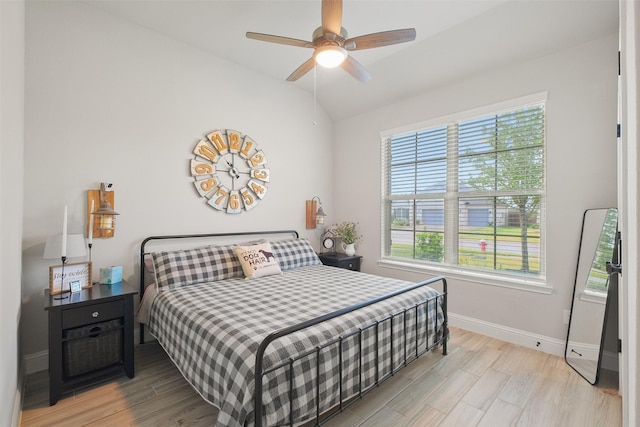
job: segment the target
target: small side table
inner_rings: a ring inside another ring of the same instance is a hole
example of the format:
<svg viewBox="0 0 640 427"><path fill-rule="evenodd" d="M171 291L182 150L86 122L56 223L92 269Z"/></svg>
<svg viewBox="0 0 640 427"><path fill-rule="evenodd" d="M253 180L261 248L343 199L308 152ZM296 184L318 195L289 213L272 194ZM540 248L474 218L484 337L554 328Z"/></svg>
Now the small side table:
<svg viewBox="0 0 640 427"><path fill-rule="evenodd" d="M49 353L50 405L57 403L63 391L93 382L99 379L124 371L129 378L134 378L134 317L133 296L138 292L125 281L108 285L96 284L77 293L69 294L68 298L57 300L45 289L44 309L48 311L49 327Z"/></svg>
<svg viewBox="0 0 640 427"><path fill-rule="evenodd" d="M362 256L349 256L343 253L322 253L318 255L323 264L355 271L360 271L361 266L361 262Z"/></svg>

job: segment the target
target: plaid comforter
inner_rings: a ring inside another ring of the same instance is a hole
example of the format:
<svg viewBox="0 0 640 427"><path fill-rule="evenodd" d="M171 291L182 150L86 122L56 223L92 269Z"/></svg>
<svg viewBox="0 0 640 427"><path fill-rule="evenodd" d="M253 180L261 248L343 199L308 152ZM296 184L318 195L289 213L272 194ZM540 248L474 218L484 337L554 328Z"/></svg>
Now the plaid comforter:
<svg viewBox="0 0 640 427"><path fill-rule="evenodd" d="M152 305L149 328L186 379L204 399L220 409L217 426L241 426L245 421L253 425L255 353L262 340L271 332L332 312L411 285L411 283L328 266L313 266L286 271L282 274L248 280L231 279L182 287L160 293ZM284 366L268 373L263 379L263 424L271 426L289 422L291 412L296 423L314 416L319 403L322 412L338 404L341 390L343 400L375 384L376 379L386 375L404 361L404 355L431 344L435 336L436 324L442 325L442 312L438 302L422 305L390 320L389 316L428 297L438 295L437 291L426 286L281 338L272 343L265 354L265 370L276 367L284 361ZM323 347L290 364L285 361L319 347ZM382 354L393 352L393 368ZM406 322L409 331L407 336L399 333ZM339 336L345 337L339 342L325 345ZM290 379L294 398L290 407ZM343 375L338 374L340 362L343 368ZM364 328L364 332L351 334L359 328ZM424 328L430 331L425 341ZM357 356L362 344L362 357ZM386 318L377 327L374 323Z"/></svg>

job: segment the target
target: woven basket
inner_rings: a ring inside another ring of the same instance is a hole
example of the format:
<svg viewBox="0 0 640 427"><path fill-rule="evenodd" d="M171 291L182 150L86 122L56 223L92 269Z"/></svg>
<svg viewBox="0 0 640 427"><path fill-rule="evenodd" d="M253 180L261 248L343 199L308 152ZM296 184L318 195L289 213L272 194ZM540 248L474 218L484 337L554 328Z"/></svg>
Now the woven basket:
<svg viewBox="0 0 640 427"><path fill-rule="evenodd" d="M123 360L122 353L122 336L123 332L120 319L116 319L106 322L94 324L66 331L67 341L63 343L64 375L68 377L74 376L119 363Z"/></svg>

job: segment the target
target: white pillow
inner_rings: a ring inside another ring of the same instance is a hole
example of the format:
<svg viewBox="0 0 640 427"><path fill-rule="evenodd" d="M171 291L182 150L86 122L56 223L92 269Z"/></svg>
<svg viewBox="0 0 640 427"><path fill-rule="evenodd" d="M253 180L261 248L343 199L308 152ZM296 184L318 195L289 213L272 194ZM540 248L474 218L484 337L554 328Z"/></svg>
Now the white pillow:
<svg viewBox="0 0 640 427"><path fill-rule="evenodd" d="M234 251L242 267L246 278L255 278L278 274L282 273L278 262L273 254L270 244L267 242L249 246L235 246Z"/></svg>

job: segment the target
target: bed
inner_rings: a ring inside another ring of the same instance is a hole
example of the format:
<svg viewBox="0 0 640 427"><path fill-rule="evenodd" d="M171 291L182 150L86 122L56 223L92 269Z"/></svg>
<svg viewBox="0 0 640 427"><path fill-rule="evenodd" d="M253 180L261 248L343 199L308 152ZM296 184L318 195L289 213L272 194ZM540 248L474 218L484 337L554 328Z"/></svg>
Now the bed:
<svg viewBox="0 0 640 427"><path fill-rule="evenodd" d="M217 426L256 426L297 425L310 421L319 425L341 411L424 353L441 347L443 354L447 354L446 280L442 277L414 283L322 265L307 239L300 238L295 230L280 231L161 236L149 237L142 242L140 251L142 300L137 315L141 323L140 340L144 344L145 327L155 337L185 378L206 401L219 409ZM155 250L158 243L197 241L190 249ZM204 239L233 240L238 243L200 245ZM435 290L431 285L442 285L442 291Z"/></svg>

